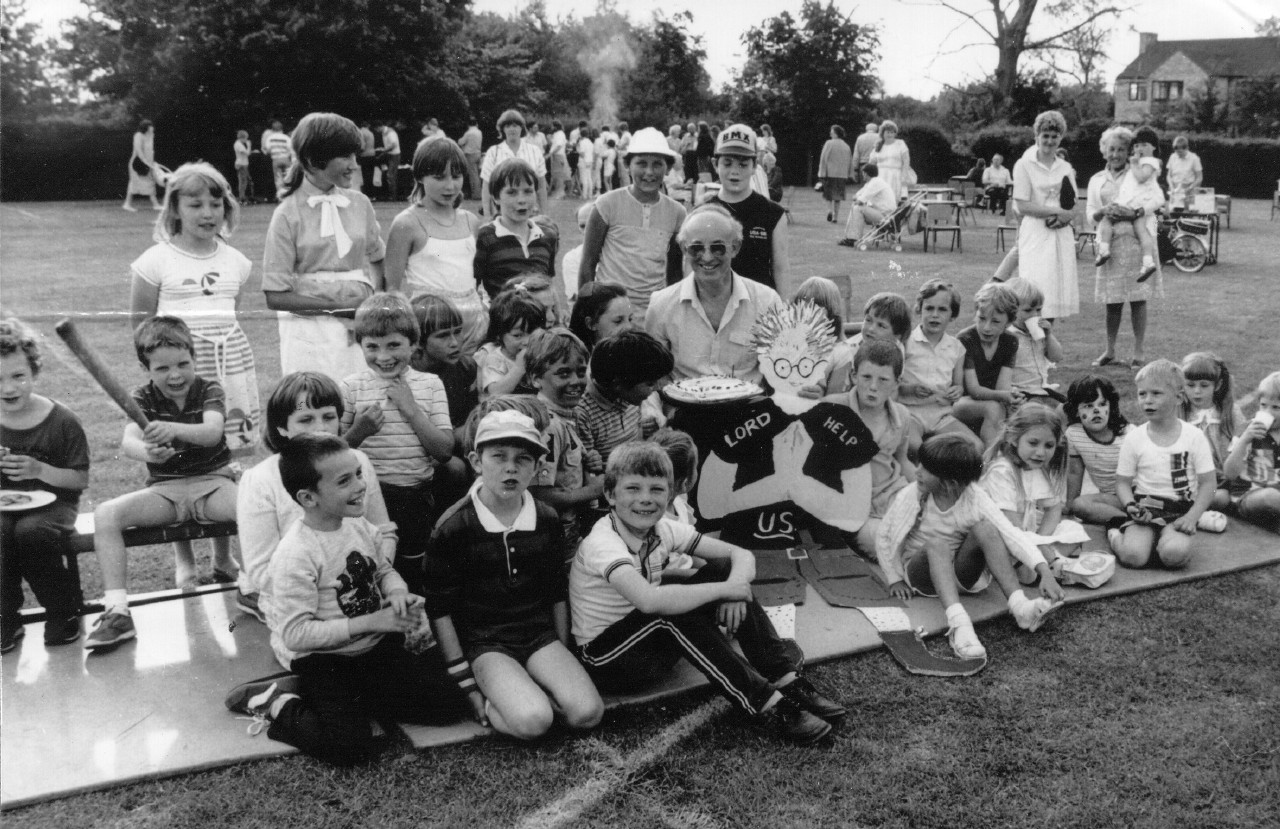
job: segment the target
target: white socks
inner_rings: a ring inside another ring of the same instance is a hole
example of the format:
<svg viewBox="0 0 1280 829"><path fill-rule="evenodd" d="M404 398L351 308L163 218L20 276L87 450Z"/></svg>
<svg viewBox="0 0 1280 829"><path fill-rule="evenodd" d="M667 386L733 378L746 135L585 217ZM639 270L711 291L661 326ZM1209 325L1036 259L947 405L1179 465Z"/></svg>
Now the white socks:
<svg viewBox="0 0 1280 829"><path fill-rule="evenodd" d="M131 615L127 603L127 589L106 589L104 593L103 603L105 611L112 612L122 613L126 615Z"/></svg>
<svg viewBox="0 0 1280 829"><path fill-rule="evenodd" d="M969 659L980 659L986 657L986 652L984 647L978 639L969 616L961 604L957 603L947 607L945 612L949 628L948 637L954 653L959 657Z"/></svg>

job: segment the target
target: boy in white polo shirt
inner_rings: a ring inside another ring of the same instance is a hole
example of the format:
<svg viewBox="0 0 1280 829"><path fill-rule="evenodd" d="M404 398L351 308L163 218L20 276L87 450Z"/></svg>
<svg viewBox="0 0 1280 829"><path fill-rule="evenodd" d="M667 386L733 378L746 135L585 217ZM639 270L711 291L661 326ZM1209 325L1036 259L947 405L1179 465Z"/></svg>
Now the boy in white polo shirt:
<svg viewBox="0 0 1280 829"><path fill-rule="evenodd" d="M667 673L681 657L690 661L727 698L756 723L795 743L810 744L824 737L847 710L821 694L799 671L803 658L794 645L779 638L763 609L752 599L751 582L755 574L754 556L746 549L701 535L696 529L664 517L674 476L667 452L652 442L630 442L614 449L605 472L605 493L612 510L581 543L570 574L572 629L579 656L597 686L607 693L634 690ZM672 555L690 553L708 561L695 576L679 584L663 577ZM744 656L736 653L720 625L739 641Z"/></svg>

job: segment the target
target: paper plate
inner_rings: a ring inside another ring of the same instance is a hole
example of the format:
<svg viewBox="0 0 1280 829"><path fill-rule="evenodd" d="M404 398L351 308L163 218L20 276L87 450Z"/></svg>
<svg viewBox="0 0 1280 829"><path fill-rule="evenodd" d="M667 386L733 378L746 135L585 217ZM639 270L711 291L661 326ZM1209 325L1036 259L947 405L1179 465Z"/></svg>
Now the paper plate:
<svg viewBox="0 0 1280 829"><path fill-rule="evenodd" d="M56 500L56 496L52 493L44 490L18 490L2 489L0 493L0 511L20 511L34 509L45 506Z"/></svg>

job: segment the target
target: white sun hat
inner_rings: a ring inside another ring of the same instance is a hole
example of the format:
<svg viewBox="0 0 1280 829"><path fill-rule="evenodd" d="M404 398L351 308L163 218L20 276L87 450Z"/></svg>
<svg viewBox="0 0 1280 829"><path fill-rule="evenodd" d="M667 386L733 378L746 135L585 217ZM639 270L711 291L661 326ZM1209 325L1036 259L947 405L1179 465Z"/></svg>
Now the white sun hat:
<svg viewBox="0 0 1280 829"><path fill-rule="evenodd" d="M659 155L669 160L675 160L676 155L671 149L662 133L651 127L647 127L634 132L623 162L628 162L633 155Z"/></svg>

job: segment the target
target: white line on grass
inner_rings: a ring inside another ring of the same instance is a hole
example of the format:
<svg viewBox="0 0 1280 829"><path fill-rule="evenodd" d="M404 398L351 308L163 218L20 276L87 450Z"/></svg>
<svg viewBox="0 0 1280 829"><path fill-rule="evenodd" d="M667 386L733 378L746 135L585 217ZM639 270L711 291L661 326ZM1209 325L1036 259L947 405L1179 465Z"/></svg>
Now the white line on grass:
<svg viewBox="0 0 1280 829"><path fill-rule="evenodd" d="M603 769L594 777L568 791L557 800L526 816L518 825L522 829L551 829L569 824L632 777L655 763L679 742L690 735L723 709L726 703L721 699L713 699L672 723L631 754L618 758L617 762Z"/></svg>

